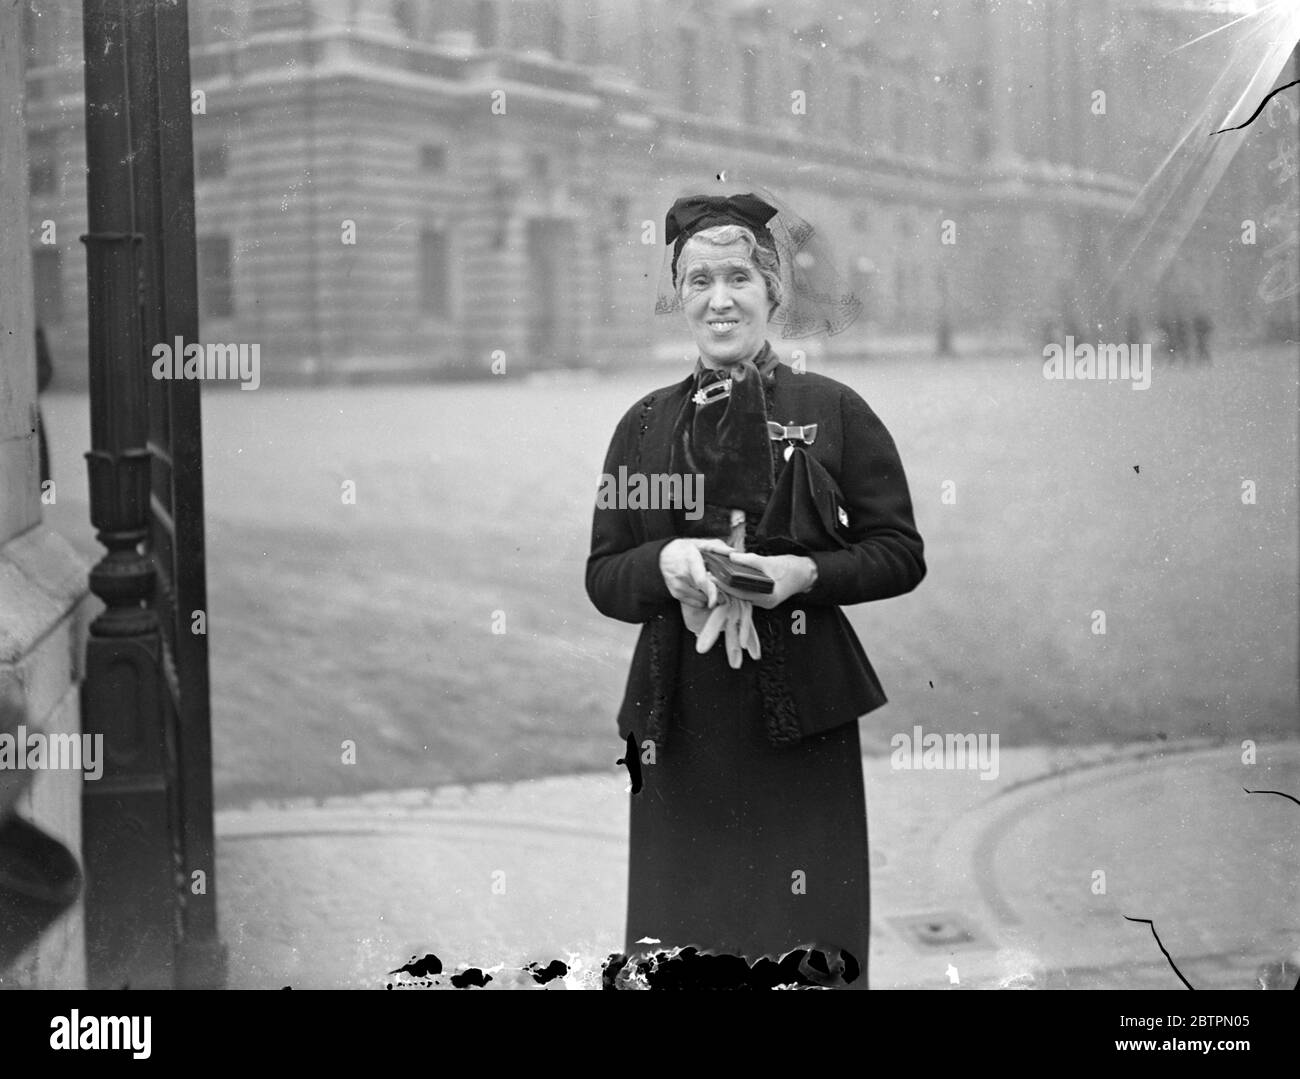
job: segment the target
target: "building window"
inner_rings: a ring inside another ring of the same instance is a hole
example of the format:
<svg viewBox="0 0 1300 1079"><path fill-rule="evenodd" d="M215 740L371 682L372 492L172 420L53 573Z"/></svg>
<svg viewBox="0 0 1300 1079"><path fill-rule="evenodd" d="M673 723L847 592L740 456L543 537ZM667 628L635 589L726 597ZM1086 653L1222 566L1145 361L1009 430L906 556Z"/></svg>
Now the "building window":
<svg viewBox="0 0 1300 1079"><path fill-rule="evenodd" d="M655 59L655 30L653 26L653 15L647 7L647 0L641 0L637 15L637 26L636 35L638 48L637 71L637 80L642 86L649 87L654 83Z"/></svg>
<svg viewBox="0 0 1300 1079"><path fill-rule="evenodd" d="M678 53L680 60L679 91L682 111L693 112L699 108L698 81L697 33L693 28L681 27L678 31Z"/></svg>
<svg viewBox="0 0 1300 1079"><path fill-rule="evenodd" d="M46 22L50 17L48 13L36 11L36 0L23 0L23 25L22 29L28 66L44 66L47 61L46 43L49 39L48 35L42 34L41 22Z"/></svg>
<svg viewBox="0 0 1300 1079"><path fill-rule="evenodd" d="M37 323L44 325L55 324L63 320L63 292L61 254L56 247L40 247L33 252L33 278Z"/></svg>
<svg viewBox="0 0 1300 1079"><path fill-rule="evenodd" d="M758 73L758 58L753 47L747 47L742 54L742 114L746 125L755 126L759 123L759 111L760 95Z"/></svg>
<svg viewBox="0 0 1300 1079"><path fill-rule="evenodd" d="M234 302L232 282L231 242L228 236L210 236L197 239L197 264L200 312L202 318L228 318L234 315Z"/></svg>
<svg viewBox="0 0 1300 1079"><path fill-rule="evenodd" d="M428 172L443 172L446 165L446 146L437 144L427 144L421 147L421 169Z"/></svg>
<svg viewBox="0 0 1300 1079"><path fill-rule="evenodd" d="M610 206L611 225L616 231L625 228L630 211L630 199L626 196L616 196L611 199Z"/></svg>
<svg viewBox="0 0 1300 1079"><path fill-rule="evenodd" d="M416 3L412 0L394 0L392 7L392 16L401 33L408 37L418 37L418 19Z"/></svg>
<svg viewBox="0 0 1300 1079"><path fill-rule="evenodd" d="M547 51L558 60L564 58L565 28L563 13L556 0L547 0L543 7L544 31L544 40Z"/></svg>
<svg viewBox="0 0 1300 1079"><path fill-rule="evenodd" d="M878 300L876 295L878 272L877 268L871 259L863 254L851 261L849 272L849 281L852 292L862 304L868 318L876 318L879 313L877 309Z"/></svg>
<svg viewBox="0 0 1300 1079"><path fill-rule="evenodd" d="M514 0L510 10L508 29L508 46L514 51L545 54L556 59L564 59L566 55L566 22L558 0ZM593 16L584 19L587 38L584 63L609 63L609 56L601 52Z"/></svg>
<svg viewBox="0 0 1300 1079"><path fill-rule="evenodd" d="M906 117L907 103L905 92L896 89L893 94L892 101L892 147L895 153L902 154L906 152L907 134L907 121Z"/></svg>
<svg viewBox="0 0 1300 1079"><path fill-rule="evenodd" d="M863 132L863 86L862 79L856 75L849 78L846 108L846 132L850 138L860 138Z"/></svg>
<svg viewBox="0 0 1300 1079"><path fill-rule="evenodd" d="M970 78L970 101L973 108L976 112L984 112L989 106L989 68L980 65L973 68Z"/></svg>
<svg viewBox="0 0 1300 1079"><path fill-rule="evenodd" d="M420 233L420 283L419 306L422 313L433 317L445 319L450 317L450 266L448 237L445 229L425 228Z"/></svg>
<svg viewBox="0 0 1300 1079"><path fill-rule="evenodd" d="M485 49L494 47L498 44L499 14L495 0L476 0L474 11L475 36L479 47Z"/></svg>
<svg viewBox="0 0 1300 1079"><path fill-rule="evenodd" d="M223 176L227 174L227 148L225 143L218 143L214 142L196 146L195 180L203 180Z"/></svg>
<svg viewBox="0 0 1300 1079"><path fill-rule="evenodd" d="M932 128L932 156L937 160L944 160L947 155L947 141L948 140L946 110L944 102L934 102Z"/></svg>
<svg viewBox="0 0 1300 1079"><path fill-rule="evenodd" d="M190 4L189 17L190 37L192 45L205 45L222 42L227 42L240 38L242 30L233 4L222 0L203 0L203 3Z"/></svg>
<svg viewBox="0 0 1300 1079"><path fill-rule="evenodd" d="M56 193L58 189L58 171L55 139L51 133L34 133L29 138L29 158L28 162L30 195L48 195Z"/></svg>

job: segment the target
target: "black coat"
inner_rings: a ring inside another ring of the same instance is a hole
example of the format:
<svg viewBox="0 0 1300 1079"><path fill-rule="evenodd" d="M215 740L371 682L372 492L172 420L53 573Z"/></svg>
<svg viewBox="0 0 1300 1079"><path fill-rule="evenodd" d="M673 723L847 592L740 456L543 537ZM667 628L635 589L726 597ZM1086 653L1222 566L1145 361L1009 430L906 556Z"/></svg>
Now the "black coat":
<svg viewBox="0 0 1300 1079"><path fill-rule="evenodd" d="M795 372L781 363L771 393L771 418L782 423L819 426L808 452L826 468L839 485L849 522L841 534L848 549L812 552L818 571L815 586L770 611L753 610L764 652L759 664L773 741L790 742L849 722L887 702L885 692L840 607L899 595L913 590L925 575L922 540L915 526L907 482L892 437L856 391L824 375ZM595 512L586 576L587 593L598 610L620 621L643 624L618 719L620 737L671 737L678 651L684 627L679 602L670 595L659 568L660 551L679 534L673 509L598 508ZM630 408L617 425L604 465L604 474L668 474L673 423L694 384L694 375L652 393ZM803 633L793 632L795 611L803 611Z"/></svg>

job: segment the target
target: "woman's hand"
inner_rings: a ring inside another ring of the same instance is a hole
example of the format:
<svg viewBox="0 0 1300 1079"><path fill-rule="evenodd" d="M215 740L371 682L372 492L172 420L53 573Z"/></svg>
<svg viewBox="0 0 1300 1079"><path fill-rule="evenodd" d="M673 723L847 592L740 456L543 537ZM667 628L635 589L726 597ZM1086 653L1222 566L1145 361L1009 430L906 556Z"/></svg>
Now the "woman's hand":
<svg viewBox="0 0 1300 1079"><path fill-rule="evenodd" d="M762 556L747 552L731 553L731 561L737 564L761 570L775 580L773 592L767 595L734 589L718 584L718 588L735 597L748 600L756 606L771 610L791 597L807 590L815 583L817 574L815 562L810 557L794 555Z"/></svg>
<svg viewBox="0 0 1300 1079"><path fill-rule="evenodd" d="M670 594L686 606L704 609L716 607L719 601L717 583L707 571L700 554L700 550L712 550L726 554L735 550L720 539L683 537L672 540L662 548L659 558L659 567Z"/></svg>
<svg viewBox="0 0 1300 1079"><path fill-rule="evenodd" d="M735 598L719 589L719 604L708 613L682 606L683 620L697 637L696 651L702 655L712 648L720 635L724 637L728 662L733 669L739 669L745 651L755 660L761 659L761 648L756 628L753 623L751 602Z"/></svg>

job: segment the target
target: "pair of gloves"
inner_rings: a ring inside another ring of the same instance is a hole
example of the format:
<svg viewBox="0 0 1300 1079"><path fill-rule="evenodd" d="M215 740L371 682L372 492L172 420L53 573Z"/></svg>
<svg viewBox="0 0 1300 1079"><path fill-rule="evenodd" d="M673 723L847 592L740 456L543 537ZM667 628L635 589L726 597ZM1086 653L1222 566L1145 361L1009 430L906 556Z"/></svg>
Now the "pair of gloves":
<svg viewBox="0 0 1300 1079"><path fill-rule="evenodd" d="M759 641L752 615L753 604L749 601L737 598L718 589L718 605L707 610L681 604L683 620L697 637L696 651L702 655L712 648L721 635L724 639L728 662L733 669L739 669L746 651L755 661L761 657Z"/></svg>

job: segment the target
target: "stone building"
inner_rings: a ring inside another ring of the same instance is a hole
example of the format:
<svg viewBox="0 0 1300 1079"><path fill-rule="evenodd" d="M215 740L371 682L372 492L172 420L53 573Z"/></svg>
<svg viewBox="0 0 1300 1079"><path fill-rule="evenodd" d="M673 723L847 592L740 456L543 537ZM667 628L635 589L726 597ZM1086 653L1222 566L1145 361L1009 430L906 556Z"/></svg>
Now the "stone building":
<svg viewBox="0 0 1300 1079"><path fill-rule="evenodd" d="M0 735L13 745L55 735L80 735L81 717L78 689L84 663L86 629L94 600L88 594L86 569L65 540L42 522L42 509L58 491L41 483L37 433L37 373L34 348L32 263L30 258L25 135L22 107L24 69L19 8L0 4L0 328L0 487ZM0 756L0 934L14 933L15 912L30 911L31 851L15 844L11 830L15 818L32 823L71 853L80 850L82 774L81 770L24 767L23 757ZM86 969L82 905L79 900L12 962L0 962L0 988L74 986L84 983ZM0 954L8 954L13 941L0 938Z"/></svg>
<svg viewBox="0 0 1300 1079"><path fill-rule="evenodd" d="M681 329L649 316L662 258L662 213L677 191L728 170L771 186L814 221L832 222L839 269L866 306L858 325L821 347L848 354L881 349L903 336L932 342L944 323L961 335L1017 342L1050 320L1119 320L1126 311L1069 312L1078 280L1104 276L1109 237L1168 143L1160 115L1142 108L1151 60L1215 21L1160 3L1031 4L1022 0L773 5L743 0L441 0L205 0L191 5L199 248L205 340L260 343L265 381L486 373L498 358L511 370L629 364L674 347ZM32 236L36 296L66 386L79 383L84 369L84 163L77 4L27 0L28 87L33 221L57 237ZM1240 216L1220 197L1204 218L1218 223L1184 246L1228 316L1248 328L1257 317L1240 264L1221 253ZM1098 88L1109 96L1105 114L1094 110Z"/></svg>

